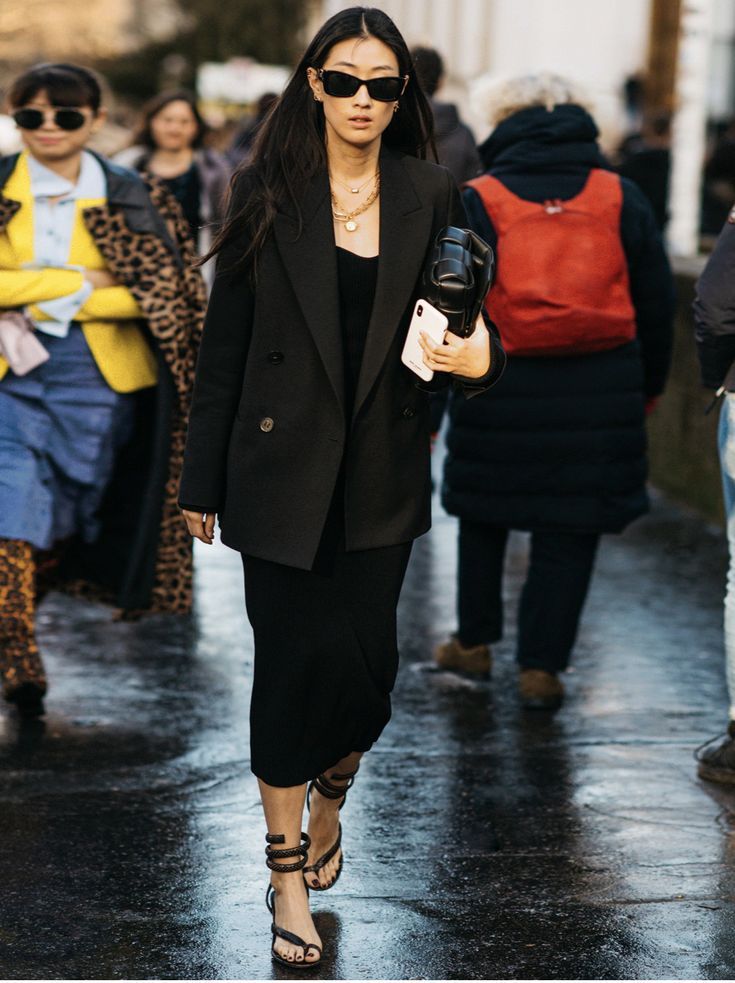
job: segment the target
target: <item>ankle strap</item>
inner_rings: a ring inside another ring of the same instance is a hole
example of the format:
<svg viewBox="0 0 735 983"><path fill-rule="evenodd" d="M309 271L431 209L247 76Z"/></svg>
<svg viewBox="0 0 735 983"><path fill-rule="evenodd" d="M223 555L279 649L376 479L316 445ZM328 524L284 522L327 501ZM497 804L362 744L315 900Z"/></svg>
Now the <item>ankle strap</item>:
<svg viewBox="0 0 735 983"><path fill-rule="evenodd" d="M313 784L322 796L332 800L336 800L345 796L354 783L356 775L359 769L359 765L354 772L342 774L333 773L330 778L323 774L319 775L313 780ZM333 781L343 781L347 783L337 786Z"/></svg>
<svg viewBox="0 0 735 983"><path fill-rule="evenodd" d="M309 836L302 832L301 837L302 846L283 849L276 849L270 844L285 844L285 834L266 834L267 845L265 849L266 857L266 864L269 869L281 873L289 873L302 870L306 863L311 842ZM276 862L289 857L298 857L301 859L289 864Z"/></svg>

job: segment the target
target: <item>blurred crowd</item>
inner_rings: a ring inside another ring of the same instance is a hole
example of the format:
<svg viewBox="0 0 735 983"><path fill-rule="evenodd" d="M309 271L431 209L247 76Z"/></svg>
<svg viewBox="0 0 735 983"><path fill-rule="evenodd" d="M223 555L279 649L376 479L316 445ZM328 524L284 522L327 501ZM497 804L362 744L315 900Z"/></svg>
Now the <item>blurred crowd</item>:
<svg viewBox="0 0 735 983"><path fill-rule="evenodd" d="M206 122L195 94L174 88L157 94L138 111L119 103L89 146L125 166L162 177L181 204L202 251L207 252L211 231L221 216L223 192L235 167L250 158L258 128L279 94L267 91L239 116L218 118L216 126ZM666 109L647 106L645 80L636 74L626 79L620 92L625 121L623 138L607 151L608 166L637 184L651 203L659 229L664 233L668 220L668 196L671 165L672 113ZM459 185L482 172L485 164L471 128L463 120L463 107L442 98L446 72L441 54L436 49L420 46L413 49L416 68L434 112L435 138L439 162L449 168ZM700 231L702 248L710 249L735 200L735 119L712 122L708 135L707 150L702 174ZM20 137L11 116L0 113L0 155L20 150Z"/></svg>

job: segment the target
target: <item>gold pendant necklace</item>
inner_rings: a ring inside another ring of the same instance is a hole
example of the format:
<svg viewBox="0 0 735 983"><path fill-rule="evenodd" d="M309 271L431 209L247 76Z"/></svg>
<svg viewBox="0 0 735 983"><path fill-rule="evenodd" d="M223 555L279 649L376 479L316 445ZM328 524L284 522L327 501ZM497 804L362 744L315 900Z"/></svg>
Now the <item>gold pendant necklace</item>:
<svg viewBox="0 0 735 983"><path fill-rule="evenodd" d="M334 192L330 189L333 217L335 221L343 223L347 232L354 232L359 228L359 224L355 220L356 217L364 213L375 201L378 197L380 192L380 176L377 172L374 177L376 182L375 187L366 200L357 208L349 211L339 202Z"/></svg>
<svg viewBox="0 0 735 983"><path fill-rule="evenodd" d="M331 174L331 179L353 194L357 194L361 191L373 180L377 177L377 171L358 187L354 187L343 182L335 176Z"/></svg>

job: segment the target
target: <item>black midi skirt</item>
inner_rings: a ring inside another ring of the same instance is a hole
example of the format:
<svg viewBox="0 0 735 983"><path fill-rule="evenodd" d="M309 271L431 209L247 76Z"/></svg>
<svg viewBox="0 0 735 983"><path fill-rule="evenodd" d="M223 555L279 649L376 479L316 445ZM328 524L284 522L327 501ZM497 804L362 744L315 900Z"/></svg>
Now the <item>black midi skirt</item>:
<svg viewBox="0 0 735 983"><path fill-rule="evenodd" d="M304 784L353 751L367 751L378 738L391 716L391 694L398 668L396 609L412 546L411 542L367 551L345 552L341 544L322 549L313 570L304 570L249 556L243 556L247 613L255 635L255 666L250 715L252 772L270 786L285 787Z"/></svg>

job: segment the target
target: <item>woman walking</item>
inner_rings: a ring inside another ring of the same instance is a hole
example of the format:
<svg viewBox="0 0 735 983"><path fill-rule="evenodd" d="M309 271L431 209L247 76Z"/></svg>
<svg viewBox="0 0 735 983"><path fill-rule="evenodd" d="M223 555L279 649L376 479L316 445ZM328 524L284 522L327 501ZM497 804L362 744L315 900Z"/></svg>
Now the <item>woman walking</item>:
<svg viewBox="0 0 735 983"><path fill-rule="evenodd" d="M175 477L180 472L186 411L205 300L202 278L192 267L194 256L179 208L165 192L84 149L104 120L99 81L88 69L68 64L43 64L30 69L11 84L8 101L25 146L23 153L0 158L0 659L5 698L29 716L43 713L46 676L35 637L35 604L51 582L116 604L120 608L186 612L191 602L191 543L178 521Z"/></svg>
<svg viewBox="0 0 735 983"><path fill-rule="evenodd" d="M142 124L133 146L115 155L115 162L160 179L180 204L200 254L207 253L212 242L211 233L218 228L223 217L224 201L231 170L223 156L204 146L207 127L190 92L176 90L160 93L144 106Z"/></svg>
<svg viewBox="0 0 735 983"><path fill-rule="evenodd" d="M376 741L390 717L390 696L397 669L396 606L413 539L430 525L429 400L399 358L427 251L441 227L466 223L457 192L446 171L421 159L430 140L430 108L411 76L409 51L391 19L376 9L355 7L335 15L318 32L261 132L252 165L236 177L228 219L217 242L218 267L199 359L180 497L189 530L202 541L211 542L217 513L225 543L243 554L247 611L254 630L256 659L251 711L251 768L258 777L268 831L267 863L273 873L267 902L274 912L273 958L303 967L319 962L322 946L309 912L307 891L333 887L342 867L340 810L364 752ZM489 386L502 371L503 354L480 320L470 338L437 347L425 342L425 361L435 371L455 375L471 394ZM308 835L300 833L307 782L311 782Z"/></svg>

